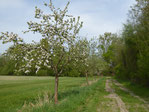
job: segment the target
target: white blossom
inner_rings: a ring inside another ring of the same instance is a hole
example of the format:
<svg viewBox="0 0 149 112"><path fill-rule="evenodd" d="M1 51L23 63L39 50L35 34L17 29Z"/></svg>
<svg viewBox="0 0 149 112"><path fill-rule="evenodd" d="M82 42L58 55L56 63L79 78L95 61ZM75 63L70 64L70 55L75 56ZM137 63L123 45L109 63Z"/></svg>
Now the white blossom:
<svg viewBox="0 0 149 112"><path fill-rule="evenodd" d="M31 71L27 70L26 69L25 73L29 73Z"/></svg>

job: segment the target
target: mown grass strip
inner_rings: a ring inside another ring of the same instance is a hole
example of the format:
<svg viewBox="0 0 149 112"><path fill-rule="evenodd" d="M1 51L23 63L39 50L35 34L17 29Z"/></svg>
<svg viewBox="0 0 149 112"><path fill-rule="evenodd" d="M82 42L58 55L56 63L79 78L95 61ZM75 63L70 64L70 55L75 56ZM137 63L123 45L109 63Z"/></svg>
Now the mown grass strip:
<svg viewBox="0 0 149 112"><path fill-rule="evenodd" d="M28 102L34 103L38 97L38 96L42 96L46 90L47 91L51 93L49 94L53 94L54 92L54 78L52 77L15 77L11 77L10 75L10 81L8 76L6 77L2 76L2 79L0 76L0 112L15 112L23 106L25 101L28 103L30 103ZM82 78L60 77L59 89L60 93L63 92L68 91L81 85L81 84L86 82L85 78ZM89 78L89 80L92 80L94 78Z"/></svg>
<svg viewBox="0 0 149 112"><path fill-rule="evenodd" d="M97 92L98 91L102 93L102 91L106 91L104 89L105 83L104 85L105 81L105 78L100 78L98 82L93 84L89 86L82 87L78 87L64 92L60 92L59 95L59 100L60 100L58 105L54 105L54 103L53 102L48 104L43 105L42 107L38 107L31 109L33 112L43 112L41 111L46 112L79 112L80 109L80 112L86 111L86 110L90 111L90 112L94 110L96 111L97 107L99 103L98 104L99 99L98 98L100 97L96 97L97 95L96 91ZM89 97L90 97L94 98L88 102L87 102L86 102ZM28 110L29 109L25 110L23 110L27 112ZM89 103L88 107L87 105Z"/></svg>

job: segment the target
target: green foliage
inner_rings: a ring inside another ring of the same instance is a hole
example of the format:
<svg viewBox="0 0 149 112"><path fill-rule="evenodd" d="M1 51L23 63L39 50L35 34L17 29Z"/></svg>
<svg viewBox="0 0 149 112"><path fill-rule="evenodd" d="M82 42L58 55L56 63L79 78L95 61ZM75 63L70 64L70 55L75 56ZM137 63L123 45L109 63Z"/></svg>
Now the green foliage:
<svg viewBox="0 0 149 112"><path fill-rule="evenodd" d="M149 58L148 60L149 54L149 20L149 1L147 0L137 0L137 2L132 8L132 9L129 13L129 17L128 21L124 26L121 37L122 39L122 45L118 52L116 51L115 53L117 58L118 59L114 60L115 64L115 70L116 76L122 79L126 79L136 83L139 83L143 85L149 85L149 68L148 70L149 64ZM120 46L120 42L119 44L118 48Z"/></svg>
<svg viewBox="0 0 149 112"><path fill-rule="evenodd" d="M14 70L15 66L13 65L15 65L14 61L9 59L9 58L4 56L0 56L0 75L14 75Z"/></svg>

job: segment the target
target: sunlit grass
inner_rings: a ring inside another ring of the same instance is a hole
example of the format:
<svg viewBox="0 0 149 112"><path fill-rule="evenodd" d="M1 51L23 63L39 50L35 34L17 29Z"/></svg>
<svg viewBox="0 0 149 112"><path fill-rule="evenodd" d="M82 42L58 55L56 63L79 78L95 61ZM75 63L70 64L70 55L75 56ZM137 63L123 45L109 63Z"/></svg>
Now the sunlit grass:
<svg viewBox="0 0 149 112"><path fill-rule="evenodd" d="M28 103L29 102L35 102L38 96L42 96L44 94L42 93L48 92L52 94L54 93L54 77L42 77L20 76L0 76L0 112L11 112L15 111L23 106L25 101ZM81 84L86 82L85 78L77 78L61 77L59 81L59 92L63 92L67 90L72 89L81 85ZM90 80L92 79L91 77Z"/></svg>

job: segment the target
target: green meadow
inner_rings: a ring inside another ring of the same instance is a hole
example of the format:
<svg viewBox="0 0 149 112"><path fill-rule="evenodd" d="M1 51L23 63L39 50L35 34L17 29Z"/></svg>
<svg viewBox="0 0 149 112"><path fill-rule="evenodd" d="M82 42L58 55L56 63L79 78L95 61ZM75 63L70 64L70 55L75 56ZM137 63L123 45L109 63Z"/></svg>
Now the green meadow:
<svg viewBox="0 0 149 112"><path fill-rule="evenodd" d="M148 112L149 107L148 106L149 102L148 101L149 95L143 93L149 93L149 89L147 88L142 88L127 82L124 82L120 81L120 84L122 84L124 88L130 89L131 93L126 91L122 89L121 88L120 86L116 85L113 78L105 77L90 77L89 80L90 84L91 85L87 86L85 77L60 77L59 81L59 102L56 106L54 103L54 77L44 77L22 76L1 76L0 79L0 112L122 112L124 108L126 110L129 112ZM111 82L107 84L107 80L111 80ZM108 86L110 87L110 91L107 91ZM140 89L140 93L137 93L138 89ZM113 97L112 95L117 95Z"/></svg>
<svg viewBox="0 0 149 112"><path fill-rule="evenodd" d="M54 92L54 77L41 77L23 76L0 76L0 112L14 112L18 109L20 109L24 104L24 102L28 103L30 102L34 102L37 98L41 96L46 92L47 92L52 95ZM59 89L60 95L64 93L69 90L71 90L75 88L80 86L83 83L85 83L85 78L76 78L60 77L59 81ZM92 80L92 78L89 79Z"/></svg>

